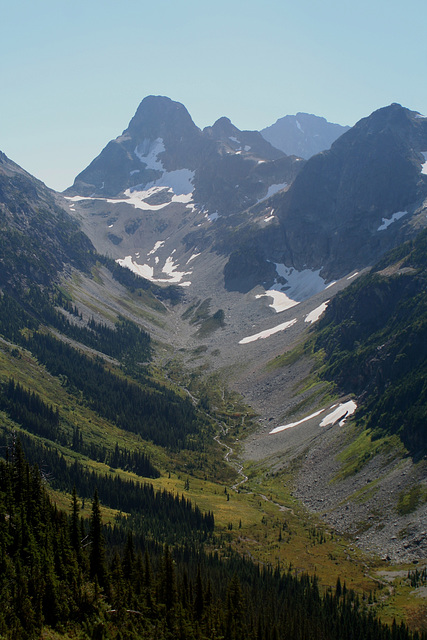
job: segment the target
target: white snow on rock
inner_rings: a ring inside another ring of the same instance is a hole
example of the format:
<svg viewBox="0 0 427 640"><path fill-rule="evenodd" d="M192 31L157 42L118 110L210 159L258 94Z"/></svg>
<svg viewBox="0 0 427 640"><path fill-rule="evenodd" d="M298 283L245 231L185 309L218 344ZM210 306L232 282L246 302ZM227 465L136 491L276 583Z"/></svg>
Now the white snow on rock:
<svg viewBox="0 0 427 640"><path fill-rule="evenodd" d="M247 152L251 150L251 146L249 145L245 145L244 150L245 151Z"/></svg>
<svg viewBox="0 0 427 640"><path fill-rule="evenodd" d="M325 281L320 275L320 270L314 271L307 269L298 271L292 267L287 267L282 264L275 263L276 269L278 276L273 286L263 294L256 295L256 298L267 297L273 298L273 303L269 305L278 313L294 306L300 302L305 300L327 288ZM282 278L286 280L285 284L279 280Z"/></svg>
<svg viewBox="0 0 427 640"><path fill-rule="evenodd" d="M191 200L191 195L194 191L194 187L192 182L194 178L195 172L189 169L180 169L163 173L161 177L145 186L145 190L154 187L167 187L173 190L176 197L188 196L185 200L182 199L178 200L174 198L174 201L184 202L186 203Z"/></svg>
<svg viewBox="0 0 427 640"><path fill-rule="evenodd" d="M343 426L347 418L354 413L357 408L356 403L352 400L338 405L331 406L330 409L335 409L333 411L323 418L319 425L321 427L334 424L338 421L339 426ZM326 410L322 409L296 422L290 423L276 427L268 433L274 434L297 426L315 418Z"/></svg>
<svg viewBox="0 0 427 640"><path fill-rule="evenodd" d="M320 275L321 269L314 271L309 269L305 269L298 271L292 267L286 267L285 265L276 263L276 270L279 277L284 277L287 281L286 288L286 292L289 297L298 302L305 300L314 295L324 290L327 286L324 279Z"/></svg>
<svg viewBox="0 0 427 640"><path fill-rule="evenodd" d="M273 184L268 187L267 194L263 197L259 199L258 198L257 204L269 198L288 186L288 183L284 182L285 183L279 183Z"/></svg>
<svg viewBox="0 0 427 640"><path fill-rule="evenodd" d="M421 173L423 174L427 174L427 152L421 152L424 157L425 162L422 164Z"/></svg>
<svg viewBox="0 0 427 640"><path fill-rule="evenodd" d="M161 171L162 175L157 179L149 183L144 186L145 190L155 187L167 187L171 189L176 196L180 196L192 194L194 187L192 183L194 178L195 172L189 169L179 169L172 171L165 171L163 164L158 158L159 154L165 151L164 143L162 138L158 138L153 141L147 139L135 148L134 152L138 159L145 164L147 168L152 170ZM185 200L174 200L187 203L192 198L190 197Z"/></svg>
<svg viewBox="0 0 427 640"><path fill-rule="evenodd" d="M304 133L303 129L302 129L301 125L298 120L296 120L296 124L298 129L303 133Z"/></svg>
<svg viewBox="0 0 427 640"><path fill-rule="evenodd" d="M175 282L177 283L181 281L183 277L187 275L191 275L192 272L177 272L176 270L177 268L171 255L166 260L165 264L162 270L162 272L170 276L169 282Z"/></svg>
<svg viewBox="0 0 427 640"><path fill-rule="evenodd" d="M170 277L166 278L162 278L154 277L154 268L146 264L141 265L132 259L132 256L127 256L123 259L117 259L116 262L148 280L158 283L173 284L179 284L182 286L189 286L192 282L181 282L184 276L191 275L192 272L182 272L176 271L177 267L174 263L172 256L168 257L161 271ZM156 264L158 263L156 259Z"/></svg>
<svg viewBox="0 0 427 640"><path fill-rule="evenodd" d="M191 261L193 260L200 255L202 254L199 253L194 253L194 255L193 253L187 261L187 264Z"/></svg>
<svg viewBox="0 0 427 640"><path fill-rule="evenodd" d="M215 221L219 218L219 214L218 211L215 211L215 212L207 214L206 215L206 216L210 222L214 222Z"/></svg>
<svg viewBox="0 0 427 640"><path fill-rule="evenodd" d="M327 300L312 311L305 317L305 322L312 324L318 320L324 312L328 306L329 300Z"/></svg>
<svg viewBox="0 0 427 640"><path fill-rule="evenodd" d="M350 280L357 276L359 272L356 271L355 273L347 277L347 280Z"/></svg>
<svg viewBox="0 0 427 640"><path fill-rule="evenodd" d="M134 149L134 153L142 163L146 165L147 169L165 171L162 162L158 158L159 154L165 151L164 143L162 138L158 138L153 141L149 139L146 139Z"/></svg>
<svg viewBox="0 0 427 640"><path fill-rule="evenodd" d="M130 174L131 176L135 174L140 172L140 169L138 169L130 171Z"/></svg>
<svg viewBox="0 0 427 640"><path fill-rule="evenodd" d="M377 230L380 231L386 230L390 225L400 219L409 212L405 211L401 211L393 214L391 218L387 219L386 218L382 218L382 223L378 228ZM426 164L427 166L427 161Z"/></svg>
<svg viewBox="0 0 427 640"><path fill-rule="evenodd" d="M356 403L352 400L338 405L333 412L324 417L318 426L322 427L339 422L339 425L342 426L348 417L356 411L357 407Z"/></svg>
<svg viewBox="0 0 427 640"><path fill-rule="evenodd" d="M273 434L295 427L316 417L321 414L324 410L325 409L322 409L296 422L291 423L284 425L279 426L274 428L273 430L268 433Z"/></svg>
<svg viewBox="0 0 427 640"><path fill-rule="evenodd" d="M240 144L240 142L237 138L233 136L229 136L229 140L230 140L235 143L238 144Z"/></svg>
<svg viewBox="0 0 427 640"><path fill-rule="evenodd" d="M239 344L246 344L260 339L264 339L269 337L274 334L284 330L294 325L297 321L296 317L290 321L283 323L272 328L250 336L246 337L239 341Z"/></svg>
<svg viewBox="0 0 427 640"><path fill-rule="evenodd" d="M147 256L151 255L157 252L159 248L161 248L166 243L163 241L157 241L154 246L153 249L148 252Z"/></svg>
<svg viewBox="0 0 427 640"><path fill-rule="evenodd" d="M268 305L272 308L278 313L297 305L299 303L289 298L284 292L271 289L262 294L257 294L254 298L259 299L265 297L272 299L272 302Z"/></svg>
<svg viewBox="0 0 427 640"><path fill-rule="evenodd" d="M170 201L157 205L151 205L145 201L155 193L161 191L167 186L172 195L171 202L186 204L191 201L192 196L192 192L177 194L170 185L155 185L151 182L147 189L139 190L137 186L124 192L125 198L109 198L78 196L66 197L66 199L75 202L91 200L116 204L128 204L138 209L145 211L159 211L170 205ZM162 183L164 176L171 176L174 172L170 172L169 174L165 173L157 182ZM178 187L178 181L175 185L179 192L185 183L181 182L181 187ZM166 179L163 181L172 183L175 181ZM187 172L188 170L178 170Z"/></svg>
<svg viewBox="0 0 427 640"><path fill-rule="evenodd" d="M132 256L127 256L123 259L117 259L116 262L120 265L129 269L133 272L142 277L149 280L153 280L153 268L145 264L141 265L133 261Z"/></svg>

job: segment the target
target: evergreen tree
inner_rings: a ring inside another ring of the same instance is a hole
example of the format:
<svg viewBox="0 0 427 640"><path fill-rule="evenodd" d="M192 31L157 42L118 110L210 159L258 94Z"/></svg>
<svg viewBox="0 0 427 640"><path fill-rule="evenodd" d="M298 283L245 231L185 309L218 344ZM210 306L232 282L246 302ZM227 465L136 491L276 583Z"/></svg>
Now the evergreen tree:
<svg viewBox="0 0 427 640"><path fill-rule="evenodd" d="M94 494L92 505L92 509L90 521L90 533L89 531L90 545L89 559L90 565L90 574L92 578L96 577L100 586L105 586L107 575L105 559L105 541L102 530L102 521L97 488Z"/></svg>

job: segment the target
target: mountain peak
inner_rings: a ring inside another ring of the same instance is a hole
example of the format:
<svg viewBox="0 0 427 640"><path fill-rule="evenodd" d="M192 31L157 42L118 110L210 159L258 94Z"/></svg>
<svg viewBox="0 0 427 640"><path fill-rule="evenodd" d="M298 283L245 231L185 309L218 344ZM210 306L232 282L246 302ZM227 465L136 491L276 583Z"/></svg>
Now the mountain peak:
<svg viewBox="0 0 427 640"><path fill-rule="evenodd" d="M350 128L346 127L340 125L328 122L325 118L303 112L299 112L295 115L288 115L278 119L276 123L262 130L261 133L264 138L274 146L288 155L295 155L307 159L320 152L329 149L335 140Z"/></svg>
<svg viewBox="0 0 427 640"><path fill-rule="evenodd" d="M174 101L167 97L150 95L144 98L138 107L136 112L124 134L138 137L142 136L154 139L158 137L165 137L169 131L174 131L182 135L192 135L200 131L193 121L185 106L178 102Z"/></svg>

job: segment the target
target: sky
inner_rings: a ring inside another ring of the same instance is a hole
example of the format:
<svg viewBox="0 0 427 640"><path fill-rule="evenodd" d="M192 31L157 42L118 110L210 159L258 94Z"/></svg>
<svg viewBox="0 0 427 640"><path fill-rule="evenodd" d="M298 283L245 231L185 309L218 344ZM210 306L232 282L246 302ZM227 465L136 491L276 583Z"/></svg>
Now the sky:
<svg viewBox="0 0 427 640"><path fill-rule="evenodd" d="M124 131L142 99L148 95L164 95L184 104L200 129L227 115L239 129L259 130L274 123L280 117L302 111L325 117L328 121L350 126L376 109L395 102L421 113L427 113L426 48L427 1L423 0L262 0L65 0L0 0L0 151L58 192L73 184L75 176L97 156L105 145Z"/></svg>

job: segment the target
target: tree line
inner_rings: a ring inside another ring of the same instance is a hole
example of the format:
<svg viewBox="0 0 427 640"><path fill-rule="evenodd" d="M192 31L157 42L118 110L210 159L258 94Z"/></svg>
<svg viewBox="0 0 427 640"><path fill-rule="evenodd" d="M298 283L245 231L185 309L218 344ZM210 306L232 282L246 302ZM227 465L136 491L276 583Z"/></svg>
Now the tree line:
<svg viewBox="0 0 427 640"><path fill-rule="evenodd" d="M111 528L102 524L102 509L97 490L93 493L90 517L83 520L80 511L80 499L74 489L68 513L58 509L49 498L37 466L29 466L18 443L10 452L7 461L0 461L0 590L2 601L0 612L0 636L6 640L34 640L50 627L60 634L114 640L148 639L207 640L357 640L426 640L426 633L411 633L404 624L388 626L381 623L365 603L338 581L336 587L322 594L316 578L256 565L228 551L226 558L184 544L171 546L158 540L150 543L129 531L122 534L123 543L112 542Z"/></svg>

